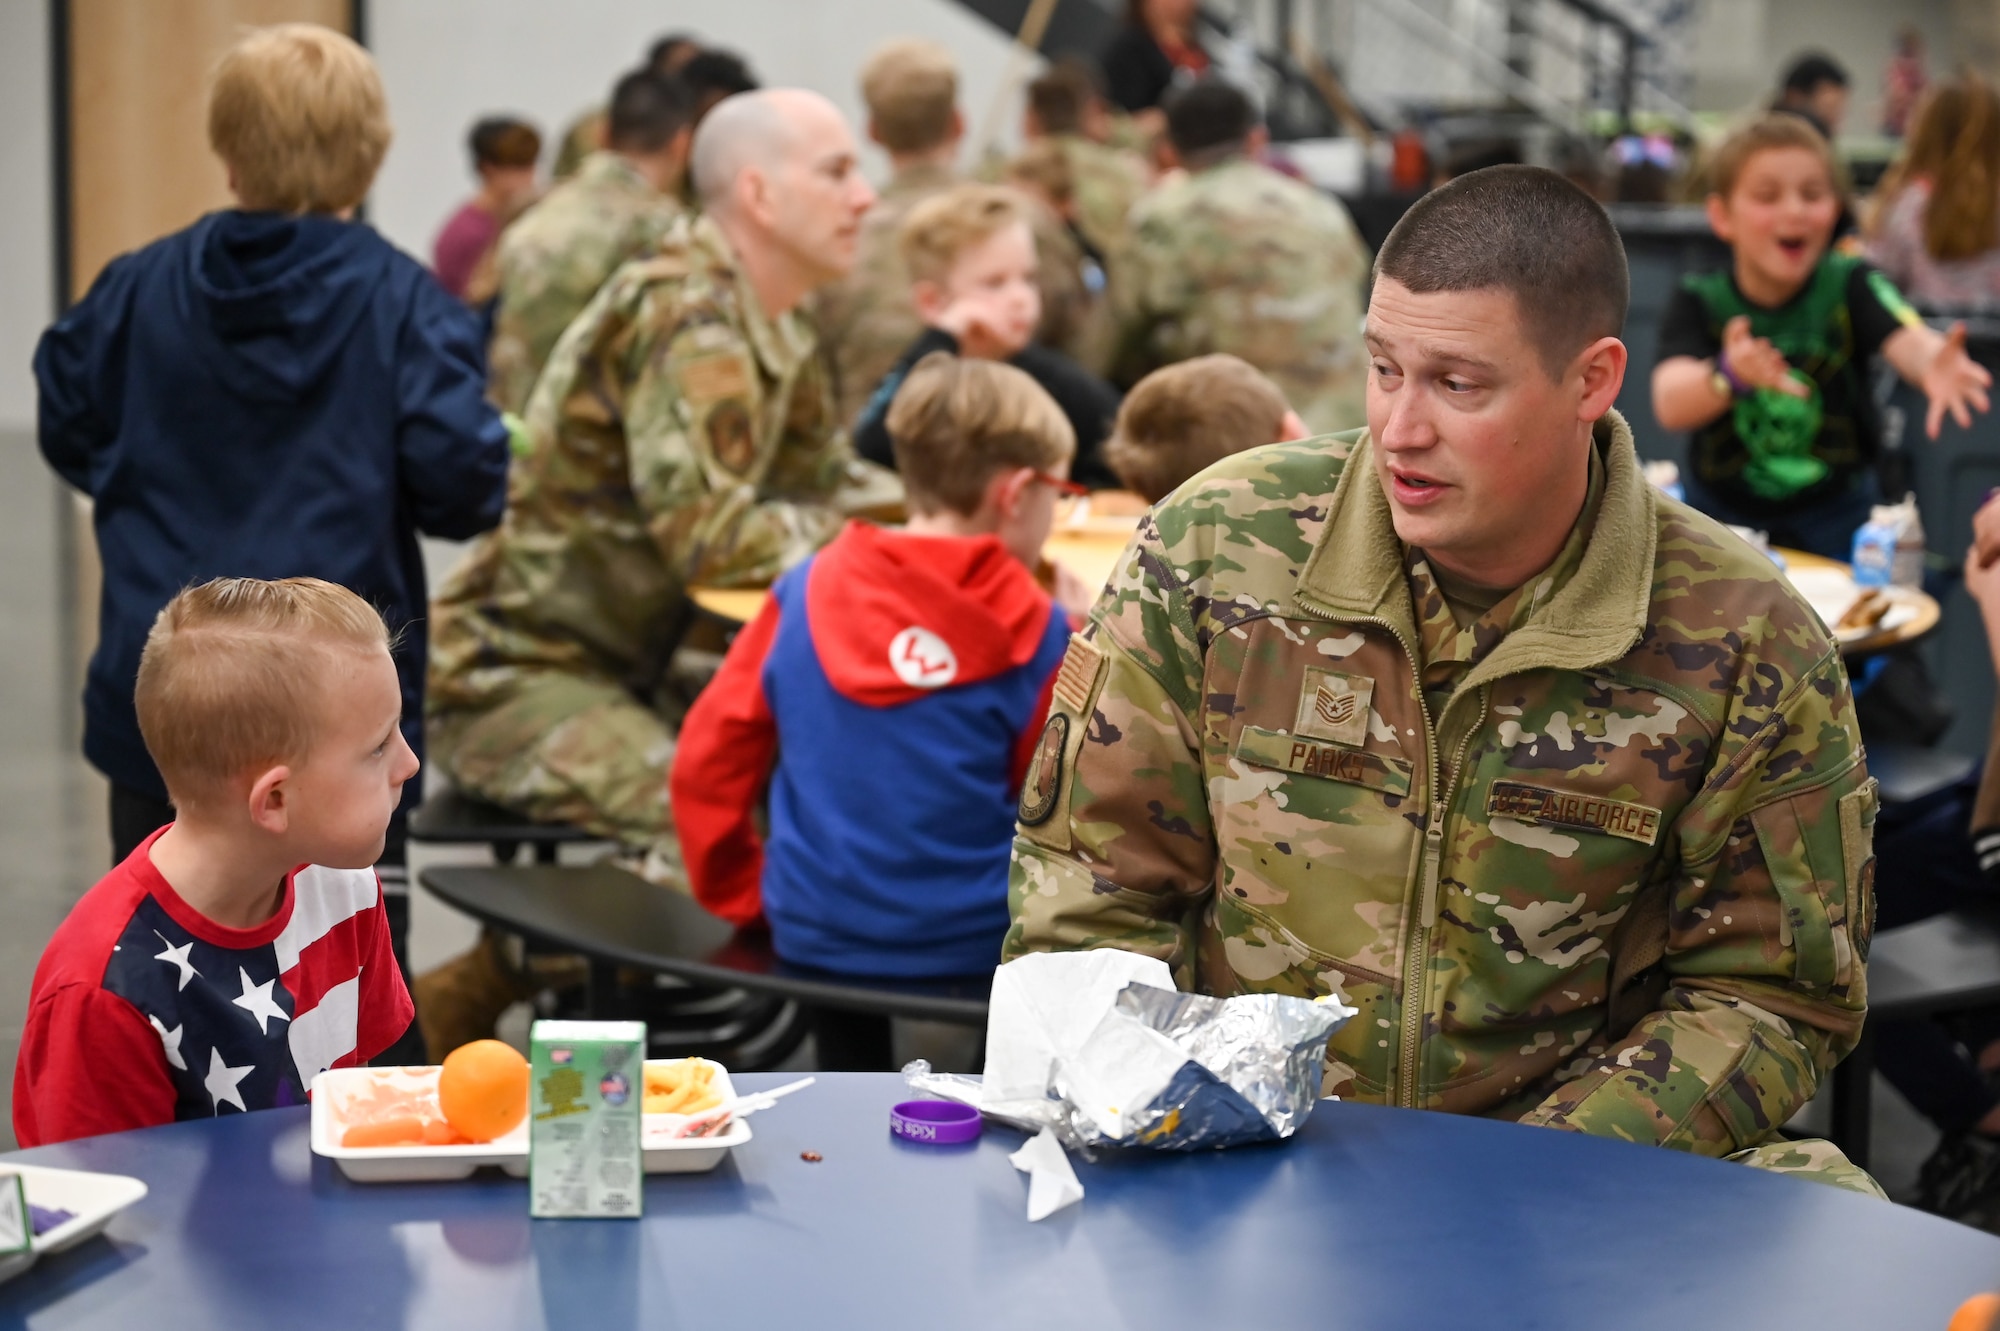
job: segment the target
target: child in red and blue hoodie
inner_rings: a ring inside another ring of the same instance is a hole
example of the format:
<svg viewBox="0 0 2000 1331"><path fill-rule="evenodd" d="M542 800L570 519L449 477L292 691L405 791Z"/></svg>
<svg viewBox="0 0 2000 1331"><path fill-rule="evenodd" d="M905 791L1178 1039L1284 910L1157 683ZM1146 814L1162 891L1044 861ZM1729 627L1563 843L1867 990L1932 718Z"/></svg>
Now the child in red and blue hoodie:
<svg viewBox="0 0 2000 1331"><path fill-rule="evenodd" d="M895 397L888 423L908 497L909 525L897 531L853 521L819 554L780 578L762 612L742 633L685 720L671 773L671 802L693 891L706 908L738 925L767 919L778 956L793 963L853 974L912 977L976 974L996 965L1007 924L1007 882L1015 803L1072 626L1090 592L1058 571L1056 604L1033 576L1076 445L1060 407L1029 376L1007 365L938 354L918 364ZM768 798L768 836L759 837L754 815L760 794Z"/></svg>

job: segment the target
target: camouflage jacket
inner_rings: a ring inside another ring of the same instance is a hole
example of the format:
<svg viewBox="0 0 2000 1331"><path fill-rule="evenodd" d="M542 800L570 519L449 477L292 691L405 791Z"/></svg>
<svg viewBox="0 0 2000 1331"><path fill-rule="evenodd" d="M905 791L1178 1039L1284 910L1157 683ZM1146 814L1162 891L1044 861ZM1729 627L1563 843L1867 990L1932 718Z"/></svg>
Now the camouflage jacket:
<svg viewBox="0 0 2000 1331"><path fill-rule="evenodd" d="M684 210L677 200L657 190L624 159L609 151L590 156L575 176L559 185L508 227L498 246L499 298L489 356L489 398L504 410L523 413L535 382L558 338L620 264L655 245Z"/></svg>
<svg viewBox="0 0 2000 1331"><path fill-rule="evenodd" d="M1209 994L1342 992L1360 1011L1329 1046L1325 1089L1358 1099L1513 1118L1720 1156L1763 1141L1798 1109L1861 1031L1872 899L1874 783L1867 778L1844 670L1828 632L1772 565L1717 524L1645 486L1626 425L1614 415L1598 426L1600 479L1594 504L1553 566L1460 633L1421 562L1398 543L1363 432L1253 449L1209 469L1153 510L1060 669L1052 711L1022 796L1006 952L1115 945L1167 959L1182 984ZM1656 920L1665 948L1624 1028L1609 1028L1607 992L1626 912Z"/></svg>
<svg viewBox="0 0 2000 1331"><path fill-rule="evenodd" d="M1371 257L1339 201L1248 159L1235 158L1162 184L1134 205L1129 260L1115 276L1122 326L1115 378L1128 383L1156 367L1219 351L1237 355L1270 377L1310 429L1325 431L1348 429L1364 421L1366 355L1361 343L1362 293Z"/></svg>
<svg viewBox="0 0 2000 1331"><path fill-rule="evenodd" d="M1080 135L1062 135L1055 138L1067 160L1073 181L1077 224L1087 239L1103 254L1115 280L1117 263L1130 244L1130 211L1149 186L1146 164L1137 154L1102 145Z"/></svg>
<svg viewBox="0 0 2000 1331"><path fill-rule="evenodd" d="M773 320L762 311L720 231L706 219L683 219L653 253L622 266L561 337L531 398L525 424L527 443L511 465L507 513L447 581L433 604L430 710L483 705L502 695L523 670L559 670L643 685L662 668L689 584L761 585L835 535L846 509L897 497L893 477L855 459L846 436L833 426L830 400L808 326L796 313Z"/></svg>
<svg viewBox="0 0 2000 1331"><path fill-rule="evenodd" d="M821 291L812 309L835 384L837 420L851 428L881 380L924 328L911 293L911 280L899 254L898 231L911 210L920 202L966 179L948 166L907 167L882 188L878 201L864 218L855 266L845 278ZM1095 297L1085 287L1081 273L1081 253L1058 218L1038 207L1032 212L1043 310L1036 337L1046 345L1070 352L1085 334Z"/></svg>

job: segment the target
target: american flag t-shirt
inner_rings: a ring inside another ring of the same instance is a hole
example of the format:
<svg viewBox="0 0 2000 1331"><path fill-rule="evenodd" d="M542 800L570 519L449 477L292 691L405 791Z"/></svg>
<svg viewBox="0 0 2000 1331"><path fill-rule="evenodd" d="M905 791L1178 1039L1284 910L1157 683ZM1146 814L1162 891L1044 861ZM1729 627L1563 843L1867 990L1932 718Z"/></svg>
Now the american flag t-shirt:
<svg viewBox="0 0 2000 1331"><path fill-rule="evenodd" d="M16 1080L16 1131L25 1144L129 1126L305 1103L312 1078L325 1068L363 1064L400 1036L413 1014L391 947L375 873L305 865L291 873L273 918L250 929L229 929L203 917L176 894L149 861L150 840L81 901L55 936L38 969ZM164 1077L93 1076L93 1053L98 1058L147 1059ZM103 1103L120 1093L148 1103ZM23 1091L29 1100L23 1132Z"/></svg>

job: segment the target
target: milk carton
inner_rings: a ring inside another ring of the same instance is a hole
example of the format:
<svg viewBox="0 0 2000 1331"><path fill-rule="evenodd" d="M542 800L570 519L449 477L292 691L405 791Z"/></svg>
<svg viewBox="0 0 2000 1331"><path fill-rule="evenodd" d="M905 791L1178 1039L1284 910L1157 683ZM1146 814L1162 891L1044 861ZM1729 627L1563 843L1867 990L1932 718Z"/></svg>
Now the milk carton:
<svg viewBox="0 0 2000 1331"><path fill-rule="evenodd" d="M1899 503L1872 506L1870 520L1855 532L1852 554L1852 571L1855 584L1866 589L1890 586L1920 587L1925 555L1925 537L1914 493Z"/></svg>
<svg viewBox="0 0 2000 1331"><path fill-rule="evenodd" d="M535 1217L639 1217L643 1207L641 1129L646 1028L642 1022L535 1021L531 1033L530 1168L531 1215Z"/></svg>

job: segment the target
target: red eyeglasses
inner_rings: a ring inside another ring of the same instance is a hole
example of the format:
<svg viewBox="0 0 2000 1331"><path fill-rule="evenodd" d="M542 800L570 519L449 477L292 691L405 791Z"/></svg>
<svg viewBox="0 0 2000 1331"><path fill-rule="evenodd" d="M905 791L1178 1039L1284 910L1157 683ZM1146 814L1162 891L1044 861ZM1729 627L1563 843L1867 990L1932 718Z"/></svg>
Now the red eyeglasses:
<svg viewBox="0 0 2000 1331"><path fill-rule="evenodd" d="M1088 487L1075 481L1062 478L1043 471L1038 470L1033 473L1034 480L1052 487L1061 495L1075 497L1088 496L1091 492Z"/></svg>

